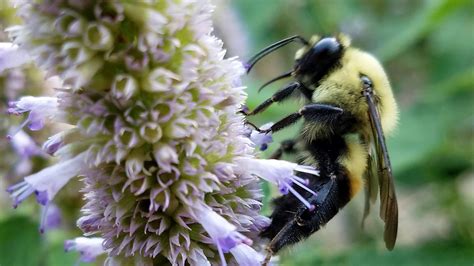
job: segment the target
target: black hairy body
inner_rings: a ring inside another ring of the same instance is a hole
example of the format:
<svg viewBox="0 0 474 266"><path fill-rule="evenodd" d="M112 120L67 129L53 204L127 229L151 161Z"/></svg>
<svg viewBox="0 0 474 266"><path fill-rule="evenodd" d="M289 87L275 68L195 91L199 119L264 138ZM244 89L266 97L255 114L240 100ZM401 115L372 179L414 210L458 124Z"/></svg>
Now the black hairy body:
<svg viewBox="0 0 474 266"><path fill-rule="evenodd" d="M318 166L320 172L319 176L302 173L297 173L301 177L309 180L308 188L316 192L316 196L312 195L308 192L295 186L299 193L305 196L311 204L315 205L315 210L311 211L306 208L296 197L291 194L287 194L278 198L273 201L275 207L271 216L272 220L271 225L261 232L261 236L267 238L274 239L279 232L282 237L277 241L270 244L269 248L274 252L278 252L283 246L298 242L317 231L338 213L338 211L348 203L350 199L350 182L346 168L338 162L339 158L347 153L348 149L344 139L340 134L345 131L348 134L354 127L354 118L346 116L341 127L337 127L341 132L334 132L325 138L317 139L307 142L302 138L295 145L302 146L301 150L305 150ZM285 151L291 153L297 151ZM287 225L291 225L286 228L283 228Z"/></svg>

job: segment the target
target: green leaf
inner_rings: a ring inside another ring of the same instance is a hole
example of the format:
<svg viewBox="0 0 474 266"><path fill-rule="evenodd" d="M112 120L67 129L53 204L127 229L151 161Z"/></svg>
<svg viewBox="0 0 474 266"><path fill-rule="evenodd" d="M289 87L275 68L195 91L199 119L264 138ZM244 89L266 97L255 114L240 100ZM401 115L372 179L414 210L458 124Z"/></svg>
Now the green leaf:
<svg viewBox="0 0 474 266"><path fill-rule="evenodd" d="M308 247L302 252L293 253L293 255L285 257L282 261L281 265L291 266L294 265L321 265L319 266L332 265L357 266L358 265L370 266L387 265L402 265L419 266L430 265L434 266L449 265L472 265L474 258L472 251L473 247L457 243L436 242L438 243L429 243L422 246L404 247L397 247L391 252L372 246L361 246L355 247L348 252L336 255L321 254L316 247Z"/></svg>
<svg viewBox="0 0 474 266"><path fill-rule="evenodd" d="M5 266L16 266L35 265L39 265L42 259L41 248L41 236L38 229L39 225L28 218L24 216L14 216L0 222L0 265Z"/></svg>
<svg viewBox="0 0 474 266"><path fill-rule="evenodd" d="M439 25L443 23L448 16L453 14L457 9L463 6L470 6L468 5L473 4L466 0L443 0L441 1L432 1L427 9L411 21L406 23L406 30L394 35L392 39L387 41L376 53L384 62L389 61L404 52L408 50L408 48L437 28Z"/></svg>
<svg viewBox="0 0 474 266"><path fill-rule="evenodd" d="M74 251L69 252L65 252L64 247L63 241L58 241L60 242L52 243L48 251L47 264L45 264L49 266L53 266L74 265L78 260L78 253Z"/></svg>
<svg viewBox="0 0 474 266"><path fill-rule="evenodd" d="M449 132L454 130L464 123L470 117L465 117L472 109L472 93L462 93L462 94L436 101L430 101L427 103L421 103L413 108L401 113L401 118L399 127L393 138L389 138L388 143L394 170L402 170L417 164L432 152L442 145L449 137Z"/></svg>

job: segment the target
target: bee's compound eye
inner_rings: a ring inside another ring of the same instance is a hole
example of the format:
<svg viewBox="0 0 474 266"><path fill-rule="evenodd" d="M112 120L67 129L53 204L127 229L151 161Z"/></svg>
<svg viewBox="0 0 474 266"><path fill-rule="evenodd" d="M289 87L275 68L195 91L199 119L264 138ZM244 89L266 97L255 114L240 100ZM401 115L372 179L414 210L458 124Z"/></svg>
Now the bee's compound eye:
<svg viewBox="0 0 474 266"><path fill-rule="evenodd" d="M373 85L371 79L364 75L361 75L360 80L361 78L362 83L365 88L369 87L373 87L371 86Z"/></svg>
<svg viewBox="0 0 474 266"><path fill-rule="evenodd" d="M314 45L312 49L314 54L316 54L320 56L328 56L334 54L339 53L341 49L341 44L336 40L337 39L332 37L330 38L325 38L321 40Z"/></svg>

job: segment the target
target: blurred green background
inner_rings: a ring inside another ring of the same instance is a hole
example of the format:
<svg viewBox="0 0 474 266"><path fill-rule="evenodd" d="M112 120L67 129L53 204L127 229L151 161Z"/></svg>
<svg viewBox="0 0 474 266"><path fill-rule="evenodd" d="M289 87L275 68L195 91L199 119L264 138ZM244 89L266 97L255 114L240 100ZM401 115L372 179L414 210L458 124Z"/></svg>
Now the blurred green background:
<svg viewBox="0 0 474 266"><path fill-rule="evenodd" d="M312 34L328 35L343 32L351 36L353 45L374 54L382 61L390 78L401 112L398 130L388 140L388 146L395 174L400 213L398 244L392 252L386 251L383 244L382 223L378 217L378 211L372 211L363 231L360 226L363 204L362 192L323 229L307 240L283 251L278 259L282 265L474 265L474 19L474 0L408 0L394 1L362 0L358 1L290 0L257 1L253 0L216 0L215 26L217 35L223 39L229 56L237 55L244 60L273 42L296 34L309 38ZM73 223L81 198L68 196L67 187L59 201L65 221L59 230L53 230L43 235L38 234L38 210L31 199L16 210L12 210L6 193L0 193L0 266L33 265L74 265L78 255L63 252L62 243L65 239L80 235ZM257 95L257 88L266 81L292 67L297 44L281 49L262 60L244 80L249 96L247 104L251 109L267 98L286 82L277 82ZM258 125L277 120L299 107L297 103L292 101L274 106L252 120ZM293 137L299 129L297 125L274 135L274 143L262 157L268 156L278 145L278 141ZM5 0L0 0L0 29L15 22ZM269 199L274 188L264 185L267 198L265 213L270 213ZM1 180L1 188L6 187L10 181ZM78 184L69 184L69 191L75 190ZM2 176L9 170L2 166L0 170ZM5 154L12 153L7 147L1 147ZM0 34L0 41L5 40L5 35Z"/></svg>

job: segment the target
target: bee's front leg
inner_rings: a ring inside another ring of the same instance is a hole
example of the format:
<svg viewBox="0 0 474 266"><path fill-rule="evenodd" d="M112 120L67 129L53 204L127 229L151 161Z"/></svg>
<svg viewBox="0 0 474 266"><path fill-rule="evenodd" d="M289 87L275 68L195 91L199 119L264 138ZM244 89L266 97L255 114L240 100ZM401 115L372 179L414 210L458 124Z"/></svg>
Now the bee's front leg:
<svg viewBox="0 0 474 266"><path fill-rule="evenodd" d="M304 118L307 121L320 122L324 123L331 122L335 122L337 117L338 117L345 111L338 107L330 105L324 104L318 104L314 103L303 106L299 111L291 114L275 123L269 128L265 130L260 129L249 121L245 121L245 123L251 126L256 130L261 133L266 133L275 132L287 127L297 122L300 118Z"/></svg>
<svg viewBox="0 0 474 266"><path fill-rule="evenodd" d="M243 109L239 112L246 116L250 116L255 115L266 110L271 104L281 102L289 98L293 93L296 90L302 86L297 82L293 82L278 91L268 99L264 101L264 102L260 104L252 111L250 111Z"/></svg>

